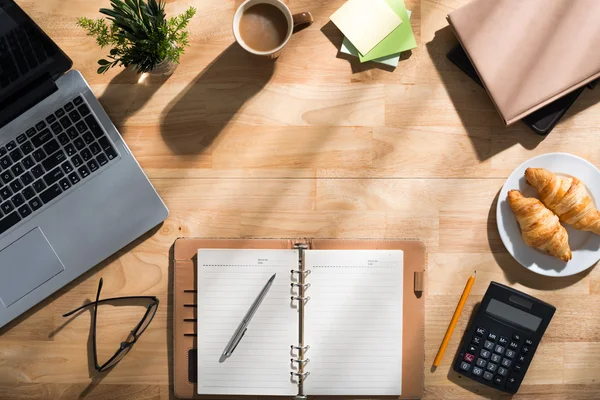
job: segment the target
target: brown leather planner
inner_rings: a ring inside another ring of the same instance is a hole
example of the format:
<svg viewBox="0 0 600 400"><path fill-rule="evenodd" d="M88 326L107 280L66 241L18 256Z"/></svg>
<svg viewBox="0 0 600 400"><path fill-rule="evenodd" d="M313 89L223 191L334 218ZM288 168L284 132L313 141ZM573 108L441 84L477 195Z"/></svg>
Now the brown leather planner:
<svg viewBox="0 0 600 400"><path fill-rule="evenodd" d="M201 399L210 397L197 394L197 354L196 350L197 316L197 249L299 249L301 255L303 249L318 250L400 250L404 251L402 326L402 392L401 399L418 399L422 397L424 386L424 284L426 276L426 252L424 244L419 240L323 239L224 239L180 238L174 243L173 260L174 275L173 322L174 392L177 397L188 399L196 398ZM303 382L299 377L298 384L298 395L303 396ZM302 333L299 332L298 347L304 347ZM303 261L299 260L299 271L304 271ZM300 367L298 371L300 375L305 371ZM299 357L304 357L301 350ZM299 295L304 295L302 290Z"/></svg>
<svg viewBox="0 0 600 400"><path fill-rule="evenodd" d="M509 125L600 77L600 53L594 50L600 41L600 31L597 27L597 17L600 13L600 0L529 0L525 1L503 0L475 0L448 15L448 21L505 123Z"/></svg>

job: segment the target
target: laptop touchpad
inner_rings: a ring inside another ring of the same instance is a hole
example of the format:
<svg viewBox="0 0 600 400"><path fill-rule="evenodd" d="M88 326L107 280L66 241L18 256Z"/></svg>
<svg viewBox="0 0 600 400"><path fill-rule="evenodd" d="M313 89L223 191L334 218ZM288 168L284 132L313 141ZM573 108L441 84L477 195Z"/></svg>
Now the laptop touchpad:
<svg viewBox="0 0 600 400"><path fill-rule="evenodd" d="M56 254L40 228L36 228L0 251L0 301L8 307L56 275L64 270L64 266Z"/></svg>

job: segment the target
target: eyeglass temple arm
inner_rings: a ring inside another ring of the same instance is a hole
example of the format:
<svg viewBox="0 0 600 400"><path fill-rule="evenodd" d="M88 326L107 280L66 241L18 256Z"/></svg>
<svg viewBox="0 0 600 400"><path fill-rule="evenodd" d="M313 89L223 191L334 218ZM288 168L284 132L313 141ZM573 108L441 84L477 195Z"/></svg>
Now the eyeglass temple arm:
<svg viewBox="0 0 600 400"><path fill-rule="evenodd" d="M157 299L156 297L152 296L126 296L128 297L123 297L111 298L103 299L96 302L96 301L85 304L69 312L62 315L62 317L67 317L79 311L88 307L90 307L96 304L100 304L111 301L130 299L148 299L156 301Z"/></svg>

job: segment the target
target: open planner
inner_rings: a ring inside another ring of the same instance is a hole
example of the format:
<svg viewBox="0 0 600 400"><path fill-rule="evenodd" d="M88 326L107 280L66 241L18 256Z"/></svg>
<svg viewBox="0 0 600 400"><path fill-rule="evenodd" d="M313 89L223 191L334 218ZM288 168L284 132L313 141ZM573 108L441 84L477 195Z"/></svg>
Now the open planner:
<svg viewBox="0 0 600 400"><path fill-rule="evenodd" d="M195 290L188 290L187 300L195 296L194 318L183 319L195 323L193 336L196 342L193 351L188 349L188 381L194 383L194 393L186 393L185 398L221 395L279 396L394 396L414 399L415 388L422 389L423 350L416 352L422 358L413 363L420 371L405 370L407 356L413 358L415 351L404 345L405 298L407 289L414 298L413 285L405 285L405 250L391 246L364 248L312 248L308 242L262 249L270 240L257 240L260 246L219 246L201 238L195 251ZM233 352L225 358L224 351L256 299L274 274L274 278ZM422 308L416 323L422 328ZM423 347L422 332L416 347ZM181 374L176 371L176 393L179 397L177 377ZM410 332L409 337L412 341L417 336Z"/></svg>

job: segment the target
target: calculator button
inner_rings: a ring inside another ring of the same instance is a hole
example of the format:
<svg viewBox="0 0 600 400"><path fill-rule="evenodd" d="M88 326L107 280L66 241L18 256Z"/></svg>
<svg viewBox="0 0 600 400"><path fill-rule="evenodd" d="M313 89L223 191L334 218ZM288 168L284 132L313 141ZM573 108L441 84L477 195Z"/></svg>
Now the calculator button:
<svg viewBox="0 0 600 400"><path fill-rule="evenodd" d="M469 362L467 363L472 363L474 361L475 357L473 354L466 353L464 356L464 361Z"/></svg>
<svg viewBox="0 0 600 400"><path fill-rule="evenodd" d="M513 373L507 380L506 384L506 388L509 389L515 387L518 381L518 375Z"/></svg>
<svg viewBox="0 0 600 400"><path fill-rule="evenodd" d="M534 344L533 343L531 339L526 339L525 342L525 344L530 346Z"/></svg>
<svg viewBox="0 0 600 400"><path fill-rule="evenodd" d="M511 341L511 343L509 345L510 348L514 350L518 349L519 346L517 342Z"/></svg>
<svg viewBox="0 0 600 400"><path fill-rule="evenodd" d="M492 362L488 363L487 367L486 369L491 372L495 372L497 368L497 364L491 363Z"/></svg>
<svg viewBox="0 0 600 400"><path fill-rule="evenodd" d="M504 337L501 336L499 339L498 343L504 345L506 345L508 343L508 339Z"/></svg>
<svg viewBox="0 0 600 400"><path fill-rule="evenodd" d="M477 349L477 347L472 345L469 345L468 350L468 352L473 354L476 353Z"/></svg>
<svg viewBox="0 0 600 400"><path fill-rule="evenodd" d="M486 340L484 343L484 348L488 350L493 350L494 346L494 343L490 341Z"/></svg>
<svg viewBox="0 0 600 400"><path fill-rule="evenodd" d="M515 364L514 368L512 369L516 372L521 372L523 368L524 367L520 364Z"/></svg>
<svg viewBox="0 0 600 400"><path fill-rule="evenodd" d="M521 335L518 333L514 333L513 336L513 340L518 342L519 341L521 340Z"/></svg>
<svg viewBox="0 0 600 400"><path fill-rule="evenodd" d="M505 353L506 357L510 358L514 358L516 354L513 350L509 349L507 349Z"/></svg>
<svg viewBox="0 0 600 400"><path fill-rule="evenodd" d="M502 385L504 382L504 378L502 376L496 375L496 377L494 379L494 383L497 385Z"/></svg>
<svg viewBox="0 0 600 400"><path fill-rule="evenodd" d="M474 336L472 340L472 344L476 346L479 346L481 344L481 340L482 340L480 337Z"/></svg>
<svg viewBox="0 0 600 400"><path fill-rule="evenodd" d="M498 374L502 376L506 376L508 372L508 370L502 367L499 367L498 370Z"/></svg>
<svg viewBox="0 0 600 400"><path fill-rule="evenodd" d="M473 367L472 374L476 376L481 376L483 373L483 369L482 369L478 367Z"/></svg>
<svg viewBox="0 0 600 400"><path fill-rule="evenodd" d="M486 371L485 373L484 371L483 378L486 380L491 381L493 377L493 374L490 372Z"/></svg>
<svg viewBox="0 0 600 400"><path fill-rule="evenodd" d="M491 357L491 362L498 363L502 362L501 361L501 356L500 356L496 354L492 354Z"/></svg>
<svg viewBox="0 0 600 400"><path fill-rule="evenodd" d="M469 371L471 367L471 364L468 363L463 361L460 365L460 369L464 371Z"/></svg>
<svg viewBox="0 0 600 400"><path fill-rule="evenodd" d="M483 368L487 365L487 361L486 360L482 358L478 358L476 362L476 365L479 367Z"/></svg>
<svg viewBox="0 0 600 400"><path fill-rule="evenodd" d="M512 362L510 359L504 358L503 358L502 362L502 366L508 368L511 366Z"/></svg>
<svg viewBox="0 0 600 400"><path fill-rule="evenodd" d="M482 349L480 353L480 356L483 358L487 359L489 358L491 353L490 352L490 351L483 349Z"/></svg>
<svg viewBox="0 0 600 400"><path fill-rule="evenodd" d="M488 339L492 341L495 341L496 340L498 335L495 333L490 332L488 335Z"/></svg>
<svg viewBox="0 0 600 400"><path fill-rule="evenodd" d="M495 352L502 355L503 353L504 355L505 348L499 345L496 345L495 350Z"/></svg>
<svg viewBox="0 0 600 400"><path fill-rule="evenodd" d="M517 361L521 363L525 362L526 358L526 356L522 354L520 356L519 354Z"/></svg>
<svg viewBox="0 0 600 400"><path fill-rule="evenodd" d="M475 333L476 335L480 336L484 336L484 335L486 331L486 329L485 328L477 327Z"/></svg>
<svg viewBox="0 0 600 400"><path fill-rule="evenodd" d="M530 349L528 346L523 346L521 350L521 352L525 355L529 353Z"/></svg>

